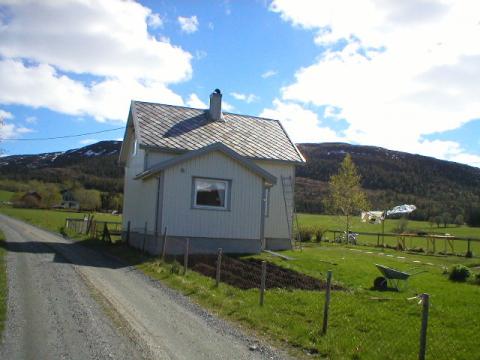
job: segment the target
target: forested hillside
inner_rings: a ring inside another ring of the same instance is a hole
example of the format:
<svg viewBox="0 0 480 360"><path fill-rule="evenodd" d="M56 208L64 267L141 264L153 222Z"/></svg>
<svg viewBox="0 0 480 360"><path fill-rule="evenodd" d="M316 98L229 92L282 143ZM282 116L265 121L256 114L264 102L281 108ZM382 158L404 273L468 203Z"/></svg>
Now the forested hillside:
<svg viewBox="0 0 480 360"><path fill-rule="evenodd" d="M322 200L326 194L328 181L331 175L336 172L346 153L350 153L362 177L362 185L367 192L373 209L386 209L396 205L404 203L415 204L418 210L411 215L415 218L425 219L448 212L454 217L459 214L467 216L472 208L480 206L480 169L456 163L418 155L388 150L383 148L353 145L342 143L324 143L320 144L298 144L299 148L307 160L307 164L297 168L297 207L299 211L318 212L325 212Z"/></svg>
<svg viewBox="0 0 480 360"><path fill-rule="evenodd" d="M337 170L346 153L350 153L362 176L362 185L367 193L373 209L386 209L403 203L414 204L419 208L412 214L413 218L426 220L433 216L441 215L447 212L453 217L461 214L466 218L474 209L480 207L480 169L452 162L375 147L352 145L341 143L324 143L320 144L298 144L299 148L307 160L306 165L297 167L297 185L296 189L297 211L322 213L327 211L323 205L329 179ZM23 182L37 180L45 182L65 184L76 182L87 189L92 189L115 194L123 191L123 168L117 165L118 154L121 146L120 141L103 141L83 148L61 152L33 155L17 155L0 158L0 180L8 179Z"/></svg>

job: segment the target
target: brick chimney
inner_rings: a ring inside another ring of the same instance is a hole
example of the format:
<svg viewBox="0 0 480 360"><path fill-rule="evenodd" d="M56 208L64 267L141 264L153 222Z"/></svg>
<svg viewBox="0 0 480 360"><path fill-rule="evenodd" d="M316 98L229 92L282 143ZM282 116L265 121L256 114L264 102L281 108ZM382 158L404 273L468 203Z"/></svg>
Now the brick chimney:
<svg viewBox="0 0 480 360"><path fill-rule="evenodd" d="M222 112L222 95L220 90L219 89L215 89L213 93L210 96L210 100L209 115L211 120L214 121L225 121Z"/></svg>

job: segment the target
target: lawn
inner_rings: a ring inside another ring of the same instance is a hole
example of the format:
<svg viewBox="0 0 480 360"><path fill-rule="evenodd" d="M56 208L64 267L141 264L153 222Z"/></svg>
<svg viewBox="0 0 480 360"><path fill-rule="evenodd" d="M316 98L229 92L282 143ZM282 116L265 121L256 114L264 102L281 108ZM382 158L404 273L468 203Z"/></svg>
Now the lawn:
<svg viewBox="0 0 480 360"><path fill-rule="evenodd" d="M7 299L8 289L7 285L6 262L6 255L7 251L6 251L5 247L0 244L0 339L4 328L4 324L6 320ZM0 230L0 242L4 242L5 240L3 233Z"/></svg>
<svg viewBox="0 0 480 360"><path fill-rule="evenodd" d="M408 223L408 229L412 232L422 231L427 233L448 234L461 237L470 237L480 239L480 228L469 227L465 225L461 226L449 225L445 228L443 227L431 226L428 222L410 220ZM320 227L332 230L344 230L346 226L345 217L330 215L306 214L299 214L298 217L300 227ZM360 216L350 217L350 227L352 232L382 233L382 224L361 223ZM426 249L426 239L421 237L407 238L407 246L411 248L419 248ZM374 235L358 235L358 242L373 245L377 244L378 237ZM385 223L385 233L393 233L399 224L399 219L387 219ZM467 242L458 240L454 244L454 252L464 254L467 249ZM480 255L480 242L472 242L471 245L474 255ZM397 244L397 237L385 237L385 243L392 246ZM437 241L437 251L445 251L445 240ZM328 232L326 236L328 240L333 240L333 233Z"/></svg>
<svg viewBox="0 0 480 360"><path fill-rule="evenodd" d="M301 250L282 252L295 259L287 261L265 254L255 256L276 264L323 280L328 269L332 270L335 284L343 286L345 291L333 291L327 336L320 333L325 296L324 292L280 289L267 289L264 307L258 305L258 289L242 290L223 283L216 289L214 280L189 270L186 276L176 273L178 266L163 262L157 258L143 256L138 252L123 245L109 245L101 241L85 240L85 245L102 249L122 258L150 276L183 293L201 305L220 316L237 322L248 329L278 345L287 347L296 355L308 353L308 358L349 359L410 359L417 358L422 307L414 297L421 293L429 293L431 306L428 332L427 357L433 359L469 359L478 358L478 332L480 321L477 310L480 305L480 287L471 280L466 283L454 283L449 280L444 270L458 263L466 264L479 273L480 260L451 256L437 256L403 253L392 250L361 246L353 247L327 243L307 245ZM380 275L375 266L376 262L402 270L408 270L414 267L425 272L411 277L408 288L401 292L390 291L382 292L370 289L374 278ZM35 219L40 222L45 218L36 214Z"/></svg>
<svg viewBox="0 0 480 360"><path fill-rule="evenodd" d="M13 192L2 190L0 190L0 203L4 201L10 201L10 200L14 194Z"/></svg>

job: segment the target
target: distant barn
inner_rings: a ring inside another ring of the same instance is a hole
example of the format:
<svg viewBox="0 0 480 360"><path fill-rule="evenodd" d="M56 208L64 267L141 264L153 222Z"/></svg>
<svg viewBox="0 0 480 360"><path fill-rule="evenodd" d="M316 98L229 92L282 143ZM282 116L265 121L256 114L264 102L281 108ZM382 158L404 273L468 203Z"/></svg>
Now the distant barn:
<svg viewBox="0 0 480 360"><path fill-rule="evenodd" d="M222 112L222 95L218 89L210 95L210 106L207 110L136 101L132 101L119 160L125 167L123 229L130 223L130 242L135 246L142 248L146 223L147 231L147 251L157 254L162 250L162 236L157 236L167 229L169 239L182 239L189 238L191 251L195 253L211 253L222 247L225 252L238 253L255 253L265 249L291 249L295 166L306 161L290 139L279 121L256 117Z"/></svg>

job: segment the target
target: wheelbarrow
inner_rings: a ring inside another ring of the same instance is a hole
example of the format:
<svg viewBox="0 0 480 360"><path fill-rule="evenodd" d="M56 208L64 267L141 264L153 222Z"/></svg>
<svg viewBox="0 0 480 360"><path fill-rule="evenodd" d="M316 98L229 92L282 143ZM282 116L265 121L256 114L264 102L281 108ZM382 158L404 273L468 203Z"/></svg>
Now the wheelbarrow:
<svg viewBox="0 0 480 360"><path fill-rule="evenodd" d="M411 273L405 272L398 270L379 264L375 264L378 269L382 274L382 276L375 278L374 283L374 288L378 290L386 290L389 288L393 288L400 292L400 287L405 288L408 284L408 280L410 276L416 275L427 271L421 270ZM400 285L404 284L404 286Z"/></svg>

